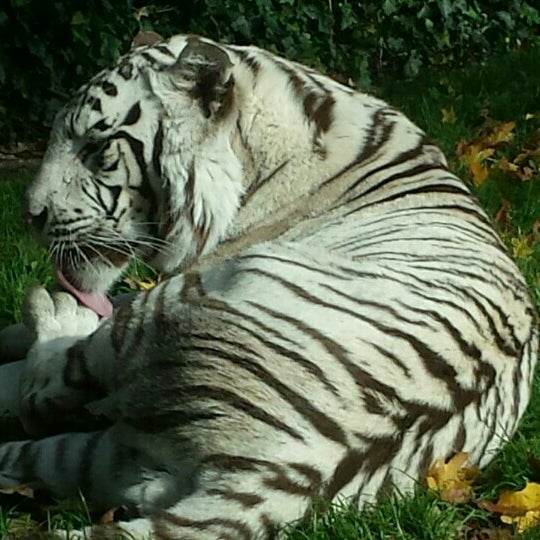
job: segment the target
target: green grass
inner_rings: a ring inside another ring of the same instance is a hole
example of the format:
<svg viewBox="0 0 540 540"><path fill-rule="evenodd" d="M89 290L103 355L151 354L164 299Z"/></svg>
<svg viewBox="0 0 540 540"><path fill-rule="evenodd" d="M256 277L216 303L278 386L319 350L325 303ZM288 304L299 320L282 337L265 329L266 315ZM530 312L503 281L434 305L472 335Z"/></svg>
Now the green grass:
<svg viewBox="0 0 540 540"><path fill-rule="evenodd" d="M514 158L523 145L536 140L540 148L540 47L488 60L485 65L447 72L431 72L411 82L382 81L375 92L401 109L424 129L444 150L453 169L466 179L468 173L456 158L455 149L459 140L474 140L482 126L493 121L516 121L516 139L498 151ZM360 512L342 505L313 515L302 523L288 530L288 540L384 540L491 540L509 537L481 536L479 531L501 526L498 518L482 510L474 503L458 506L442 502L419 486L416 495L389 499ZM20 218L19 202L30 176L27 172L0 177L0 230L4 231L0 248L0 297L4 300L0 306L0 326L20 319L20 306L25 289L32 283L50 283L52 277L47 257L27 232ZM495 216L504 198L510 205L507 223L501 234L511 247L513 238L528 237L532 252L516 260L530 285L538 306L540 306L540 233L535 232L535 222L540 219L540 178L537 173L530 181L524 182L495 170L478 190L478 197L491 216ZM521 489L527 480L540 482L540 467L535 460L540 460L540 368L530 405L518 432L483 473L475 491L477 499L495 499L502 489ZM16 528L36 539L35 522L41 522L45 531L51 524L75 527L89 522L88 510L83 506L31 503L5 497L0 500L0 537L16 523ZM456 113L454 123L442 123L442 108ZM540 539L540 528L528 530L521 538L527 540ZM524 119L529 113L537 113L534 119ZM509 528L512 538L518 536Z"/></svg>

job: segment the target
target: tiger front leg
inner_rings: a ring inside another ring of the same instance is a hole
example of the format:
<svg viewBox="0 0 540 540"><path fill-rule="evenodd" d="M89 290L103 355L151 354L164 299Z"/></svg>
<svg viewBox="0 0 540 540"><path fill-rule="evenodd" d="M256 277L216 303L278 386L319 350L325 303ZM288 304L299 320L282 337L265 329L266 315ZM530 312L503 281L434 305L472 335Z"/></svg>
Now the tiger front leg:
<svg viewBox="0 0 540 540"><path fill-rule="evenodd" d="M84 404L101 396L104 390L103 385L89 370L86 364L85 349L87 337L93 334L100 325L98 317L93 311L78 304L75 298L64 292L50 294L42 286L29 291L23 310L23 315L26 326L36 335L36 340L27 356L21 378L19 391L20 403L19 414L24 427L30 433L46 432L50 426L62 422L66 415L81 408Z"/></svg>

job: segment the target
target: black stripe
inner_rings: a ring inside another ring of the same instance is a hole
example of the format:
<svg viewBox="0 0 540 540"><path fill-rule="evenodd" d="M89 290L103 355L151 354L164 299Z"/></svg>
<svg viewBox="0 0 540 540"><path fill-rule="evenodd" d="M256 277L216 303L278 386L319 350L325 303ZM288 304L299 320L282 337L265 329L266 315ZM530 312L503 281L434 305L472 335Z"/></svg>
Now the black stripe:
<svg viewBox="0 0 540 540"><path fill-rule="evenodd" d="M112 128L112 124L108 124L105 119L101 119L88 128L88 131L96 130L101 131L106 131L111 128Z"/></svg>
<svg viewBox="0 0 540 540"><path fill-rule="evenodd" d="M356 207L344 213L343 216L346 217L363 210L376 206L388 203L398 199L402 199L408 196L419 195L430 193L460 195L468 199L469 197L468 193L462 189L455 186L444 184L439 184L426 184L414 189L407 188L399 192ZM364 195L361 194L340 205L349 204L354 200L362 199Z"/></svg>
<svg viewBox="0 0 540 540"><path fill-rule="evenodd" d="M77 484L82 493L86 496L90 498L93 484L92 468L96 463L95 454L96 448L105 433L100 431L89 435L87 440L83 449L78 450L78 456L80 459L78 466L77 477ZM69 434L64 436L69 438Z"/></svg>
<svg viewBox="0 0 540 540"><path fill-rule="evenodd" d="M254 493L235 491L229 488L214 488L206 490L206 494L211 496L216 495L224 499L224 500L237 502L246 509L252 508L264 502L264 498Z"/></svg>
<svg viewBox="0 0 540 540"><path fill-rule="evenodd" d="M113 97L117 95L118 93L117 87L115 85L108 81L102 81L100 85L106 95Z"/></svg>
<svg viewBox="0 0 540 540"><path fill-rule="evenodd" d="M455 406L460 409L464 407L474 400L479 398L481 394L477 391L462 388L456 381L456 373L454 368L444 360L441 355L419 340L412 334L374 320L361 314L370 311L363 308L367 306L375 307L388 312L398 320L403 320L410 324L415 324L403 318L399 313L387 306L361 300L337 290L327 285L320 284L338 295L360 306L360 310L354 311L339 305L332 304L310 294L302 288L268 272L256 269L249 271L264 276L279 283L296 295L311 303L346 313L371 325L380 330L383 334L390 335L403 339L415 350L429 373L444 383L452 393Z"/></svg>
<svg viewBox="0 0 540 540"><path fill-rule="evenodd" d="M253 195L263 187L268 184L270 180L288 164L290 160L286 160L277 166L266 176L262 178L257 177L249 186L245 193L242 195L240 205L243 206L246 204Z"/></svg>
<svg viewBox="0 0 540 540"><path fill-rule="evenodd" d="M154 136L152 151L152 163L154 171L160 177L162 173L161 164L161 159L163 148L163 125L161 119L158 124L158 127Z"/></svg>
<svg viewBox="0 0 540 540"><path fill-rule="evenodd" d="M229 304L213 297L205 297L201 302L205 309L209 309L215 311L216 315L226 314L237 318L236 325L241 326L241 323L249 322L257 329L256 334L260 335L265 333L278 339L296 346L298 345L296 342L287 336L280 333L276 330L267 325L259 318L238 310Z"/></svg>
<svg viewBox="0 0 540 540"><path fill-rule="evenodd" d="M382 171L407 162L416 158L421 155L424 150L427 138L422 136L415 147L401 153L390 161L378 166L364 174L355 182L347 188L345 195L356 189L364 180ZM376 151L380 149L387 139L385 135L382 145L372 139L375 137L375 130L381 117L384 117L383 111L379 110L374 115L373 122L366 137L366 141L363 149L352 163L337 175L325 181L322 185L323 186L350 169L362 163L374 155ZM387 129L393 128L392 123Z"/></svg>
<svg viewBox="0 0 540 540"><path fill-rule="evenodd" d="M135 124L139 120L141 116L141 110L140 103L136 102L130 109L126 115L121 125L127 125L127 126Z"/></svg>
<svg viewBox="0 0 540 540"><path fill-rule="evenodd" d="M137 297L138 303L136 312L133 311L131 303L129 305L129 310L125 315L129 314L129 320L126 319L125 322L130 331L128 335L127 329L122 333L123 347L118 359L122 363L123 361L130 360L138 353L141 348L141 343L146 335L147 326L145 323L146 319L145 316L147 311L146 307L150 298L150 292L141 292ZM169 281L160 285L160 287L165 288ZM123 305L120 311L124 309ZM115 320L116 323L116 315Z"/></svg>
<svg viewBox="0 0 540 540"><path fill-rule="evenodd" d="M208 346L191 345L182 349L188 351L196 351L225 360L250 372L271 388L294 409L317 429L321 435L344 446L348 445L346 435L340 425L313 405L311 401L303 397L277 378L268 370L257 362L259 358L257 353L237 342L228 342L221 337L220 342L231 345L234 349L243 351L245 355L241 356L221 349ZM254 360L247 360L248 355L255 356ZM295 362L302 356L296 355Z"/></svg>
<svg viewBox="0 0 540 540"><path fill-rule="evenodd" d="M260 63L250 52L240 48L234 47L230 47L241 59L247 66L251 71L253 76L257 77L261 67Z"/></svg>
<svg viewBox="0 0 540 540"><path fill-rule="evenodd" d="M164 44L158 44L153 47L154 49L167 56L172 58L176 58L175 54L168 49Z"/></svg>
<svg viewBox="0 0 540 540"><path fill-rule="evenodd" d="M232 529L235 533L234 540L252 540L254 532L246 525L244 520L240 519L214 518L194 520L185 517L177 516L170 512L161 512L158 516L160 520L168 521L177 527L186 527L208 532L211 529L216 527L220 528L219 533L219 538L226 538L226 532L222 529Z"/></svg>
<svg viewBox="0 0 540 540"><path fill-rule="evenodd" d="M157 206L156 196L152 187L148 174L144 153L144 143L131 135L125 131L122 130L111 135L110 140L119 139L127 142L136 161L138 166L139 172L142 178L141 185L139 186L128 186L136 190L150 203L151 214L153 214Z"/></svg>
<svg viewBox="0 0 540 540"><path fill-rule="evenodd" d="M331 271L325 268L322 268L319 263L314 262L312 266L303 261L301 262L295 259L284 258L286 257L272 254L260 253L248 253L246 254L242 254L237 257L237 260L259 260L263 261L268 260L274 261L305 269L316 274L319 274L347 281L351 279L349 276L344 276L343 273L336 271Z"/></svg>
<svg viewBox="0 0 540 540"><path fill-rule="evenodd" d="M351 202L361 198L363 198L374 192L381 190L394 181L412 177L426 172L438 170L448 170L443 165L435 163L422 163L406 169L403 171L386 176L384 178L381 182L373 185L364 191L354 197L347 199L347 202ZM372 172L367 175L364 175L362 179L364 182L368 177L372 176ZM459 191L468 194L467 190L464 187ZM350 185L347 191L350 192L352 188Z"/></svg>
<svg viewBox="0 0 540 540"><path fill-rule="evenodd" d="M480 398L484 394L476 389L471 390L463 388L456 382L457 374L454 367L446 362L443 356L431 348L411 333L362 316L343 307L343 311L350 313L374 326L385 334L404 339L415 351L426 369L433 377L443 382L452 393L455 407L461 410L471 402ZM388 313L395 319L402 321L412 326L422 324L408 319L389 306L371 301L360 300L328 285L321 285L339 296L361 306L361 312L369 312L364 307L375 308Z"/></svg>
<svg viewBox="0 0 540 540"><path fill-rule="evenodd" d="M234 325L240 327L268 348L276 353L297 364L318 380L323 383L326 388L336 396L340 396L340 391L327 377L324 371L316 363L302 355L298 350L299 346L295 343L295 349L288 348L271 341L265 339L257 332L250 330L239 324ZM279 320L289 322L288 317L279 312L253 301L249 301L250 305ZM278 334L278 339L283 339Z"/></svg>
<svg viewBox="0 0 540 540"><path fill-rule="evenodd" d="M285 423L235 392L221 387L217 387L202 384L198 385L190 385L182 386L181 390L185 399L190 400L198 398L207 399L211 399L227 405L244 413L253 418L289 435L293 438L302 441L304 440L301 434L290 426ZM206 348L189 347L184 349L208 354L215 357L218 354L220 359L225 357L223 351L217 351L212 349ZM230 361L229 357L225 358Z"/></svg>
<svg viewBox="0 0 540 540"><path fill-rule="evenodd" d="M67 351L67 360L62 372L62 378L63 384L69 388L73 388L86 394L97 395L105 394L105 389L99 380L92 375L87 365L87 359L85 355L85 349L88 345L87 340L80 340L70 347Z"/></svg>
<svg viewBox="0 0 540 540"><path fill-rule="evenodd" d="M104 208L100 202L93 193L90 192L88 184L82 183L81 188L83 192L90 200L96 204L98 212ZM91 184L93 188L95 188L95 184Z"/></svg>

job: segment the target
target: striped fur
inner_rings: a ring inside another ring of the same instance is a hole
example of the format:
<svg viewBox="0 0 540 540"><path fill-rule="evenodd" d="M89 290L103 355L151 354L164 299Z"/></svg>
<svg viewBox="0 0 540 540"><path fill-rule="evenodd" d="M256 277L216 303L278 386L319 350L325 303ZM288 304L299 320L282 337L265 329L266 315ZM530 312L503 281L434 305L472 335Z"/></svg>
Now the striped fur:
<svg viewBox="0 0 540 540"><path fill-rule="evenodd" d="M27 208L64 271L83 290L106 291L132 258L140 258L172 275L149 293L138 295L106 321L76 324L87 312L63 293L51 296L42 289L32 292L26 306L28 323L40 328L21 385L21 416L29 430L46 432L64 418L103 416L108 426L103 431L72 433L0 446L0 486L36 480L64 497L82 491L88 500L105 508L122 504L137 508L140 518L87 532L97 539L123 531L141 539L269 539L285 524L303 517L314 500L348 498L360 506L396 489L411 490L433 460L467 450L472 462L484 466L514 431L528 401L538 345L534 311L523 279L467 187L448 170L444 157L419 128L382 101L343 86L307 68L253 47L223 46L201 38L179 36L135 49L86 85L57 117L48 153L27 198Z"/></svg>

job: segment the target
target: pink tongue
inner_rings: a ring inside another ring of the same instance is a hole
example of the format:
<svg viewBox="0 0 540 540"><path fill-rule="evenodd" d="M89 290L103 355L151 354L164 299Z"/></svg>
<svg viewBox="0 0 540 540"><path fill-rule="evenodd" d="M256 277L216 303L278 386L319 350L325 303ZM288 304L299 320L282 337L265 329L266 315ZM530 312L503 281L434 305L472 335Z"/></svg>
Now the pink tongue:
<svg viewBox="0 0 540 540"><path fill-rule="evenodd" d="M60 269L56 268L56 275L60 283L65 289L73 294L81 303L95 312L102 317L110 317L113 312L113 308L112 304L106 295L94 293L87 293L80 291L70 283Z"/></svg>

